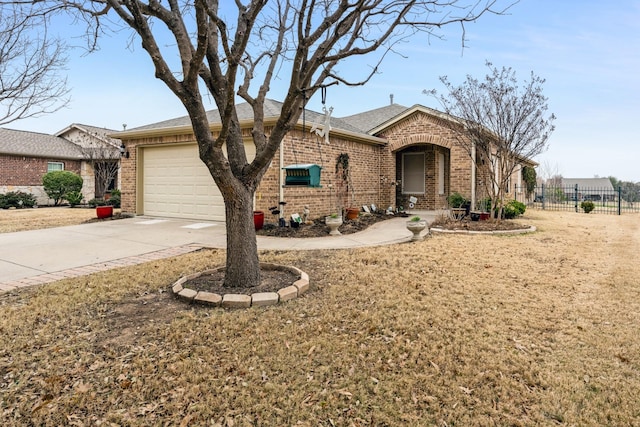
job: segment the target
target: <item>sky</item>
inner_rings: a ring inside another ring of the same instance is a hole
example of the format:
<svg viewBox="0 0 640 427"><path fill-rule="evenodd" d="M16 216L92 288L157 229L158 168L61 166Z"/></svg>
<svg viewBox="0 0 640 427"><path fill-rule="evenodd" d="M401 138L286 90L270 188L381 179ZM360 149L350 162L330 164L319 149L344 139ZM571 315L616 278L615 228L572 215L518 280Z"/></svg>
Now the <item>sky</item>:
<svg viewBox="0 0 640 427"><path fill-rule="evenodd" d="M520 0L503 16L488 15L465 27L465 49L462 45L460 27L445 28L442 39L415 38L398 47L399 54L387 56L376 76L364 87L331 86L327 90L326 105L333 107L333 117L341 117L388 105L392 93L394 102L409 107L417 104L440 109L436 97L423 94L424 89L443 93L445 89L438 77L446 75L453 84L461 84L468 75L482 79L488 72L485 63L513 68L519 81L526 81L532 72L545 79L544 94L548 97L549 111L556 115L555 130L544 153L536 158L539 175L560 174L567 178L614 177L626 181L640 182L640 139L636 130L640 108L640 0L619 0L608 2L597 0ZM13 122L4 127L53 134L74 122L120 130L126 125L127 129L186 115L184 108L177 99L154 75L150 60L137 41L130 45L124 34L102 39L100 51L89 54L78 48L68 53L67 79L70 90L71 102L66 108L42 117ZM282 101L286 90L284 80L275 82L268 97ZM320 96L316 95L308 104L309 109L321 111ZM360 62L349 66L356 70L370 63Z"/></svg>

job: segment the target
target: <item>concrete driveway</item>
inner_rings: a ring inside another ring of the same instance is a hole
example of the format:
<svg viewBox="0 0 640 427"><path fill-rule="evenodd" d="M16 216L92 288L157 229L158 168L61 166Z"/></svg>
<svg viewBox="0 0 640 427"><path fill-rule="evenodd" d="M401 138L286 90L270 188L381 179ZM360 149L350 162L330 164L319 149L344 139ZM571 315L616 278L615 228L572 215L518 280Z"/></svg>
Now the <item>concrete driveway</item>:
<svg viewBox="0 0 640 427"><path fill-rule="evenodd" d="M121 220L100 222L39 230L0 234L0 292L25 286L46 283L68 277L75 277L95 272L183 254L205 247L226 248L226 234L224 222L197 222L188 220L142 217L136 217ZM395 218L375 224L364 231L349 235L302 239L292 238L258 237L258 247L262 250L290 250L335 249L387 245L410 240L411 234L405 227L405 218ZM435 212L415 212L430 223L435 217Z"/></svg>

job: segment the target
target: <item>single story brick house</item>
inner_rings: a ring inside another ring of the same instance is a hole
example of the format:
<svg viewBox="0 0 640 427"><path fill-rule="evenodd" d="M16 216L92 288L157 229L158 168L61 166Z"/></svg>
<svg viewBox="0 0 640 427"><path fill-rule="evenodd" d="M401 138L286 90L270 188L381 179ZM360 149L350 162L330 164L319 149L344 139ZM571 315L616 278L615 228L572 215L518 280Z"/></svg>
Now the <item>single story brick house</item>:
<svg viewBox="0 0 640 427"><path fill-rule="evenodd" d="M447 196L456 191L470 199L481 199L481 177L466 151L455 144L451 131L444 122L448 117L443 113L421 105L407 107L393 103L387 106L341 118L330 117L329 139L309 131L322 126L328 115L307 110L294 129L284 139L255 195L255 209L265 211L269 220L268 209L284 201L286 214L301 213L307 205L313 219L348 207L359 207L373 204L381 208L407 205L412 201L415 209L432 210L447 208ZM207 169L198 157L198 150L188 117L186 116L128 130L110 135L121 140L130 156L122 161L122 212L143 215L224 221L224 202ZM238 104L238 114L246 131L245 147L250 159L255 151L250 135L253 117L249 105ZM265 126L274 125L282 103L268 99L265 104ZM346 183L335 165L348 156L349 179ZM215 135L221 125L216 110L208 112L212 131ZM319 182L306 184L295 177L316 174L319 169ZM521 172L519 166L514 173L512 183L521 183ZM536 165L523 160L523 165Z"/></svg>
<svg viewBox="0 0 640 427"><path fill-rule="evenodd" d="M615 201L617 197L617 193L614 188L609 178L562 178L561 184L567 200L575 200L577 195L577 200L603 201Z"/></svg>
<svg viewBox="0 0 640 427"><path fill-rule="evenodd" d="M116 132L113 130L77 124L73 124L54 135L32 132L0 128L0 194L12 191L22 191L36 195L38 205L46 205L54 203L45 193L42 184L42 176L48 172L59 170L67 170L80 175L84 182L82 191L86 201L94 198L95 179L91 165L87 160L82 147L88 144L105 144L117 148L122 143L106 135Z"/></svg>

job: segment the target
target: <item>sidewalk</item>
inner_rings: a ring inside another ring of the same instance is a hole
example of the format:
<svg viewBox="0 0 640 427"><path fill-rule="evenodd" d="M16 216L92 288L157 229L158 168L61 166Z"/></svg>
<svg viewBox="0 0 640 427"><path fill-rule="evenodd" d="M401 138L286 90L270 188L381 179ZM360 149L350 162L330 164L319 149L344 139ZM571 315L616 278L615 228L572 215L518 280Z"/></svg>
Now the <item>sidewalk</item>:
<svg viewBox="0 0 640 427"><path fill-rule="evenodd" d="M198 222L176 219L137 217L115 221L101 222L49 229L0 234L0 293L22 287L53 282L61 279L86 275L97 272L185 254L203 248L226 248L226 233L224 224L217 222ZM258 250L289 250L340 249L387 245L409 241L412 234L405 227L406 218L395 218L377 223L365 230L354 234L313 238L283 238L258 236ZM435 217L435 212L414 212L431 223Z"/></svg>

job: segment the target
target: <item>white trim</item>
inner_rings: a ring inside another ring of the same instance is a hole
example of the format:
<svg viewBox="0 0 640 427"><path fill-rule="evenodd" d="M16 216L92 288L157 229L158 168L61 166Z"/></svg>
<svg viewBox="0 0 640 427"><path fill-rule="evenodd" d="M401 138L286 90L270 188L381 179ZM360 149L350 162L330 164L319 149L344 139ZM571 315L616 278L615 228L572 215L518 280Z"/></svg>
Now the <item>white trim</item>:
<svg viewBox="0 0 640 427"><path fill-rule="evenodd" d="M55 171L64 171L65 169L65 167L64 162L54 162L50 161L48 162L47 163L47 173ZM51 169L50 166L52 165L59 165L62 167L59 169Z"/></svg>
<svg viewBox="0 0 640 427"><path fill-rule="evenodd" d="M445 157L444 153L440 152L438 154L438 195L445 195Z"/></svg>

